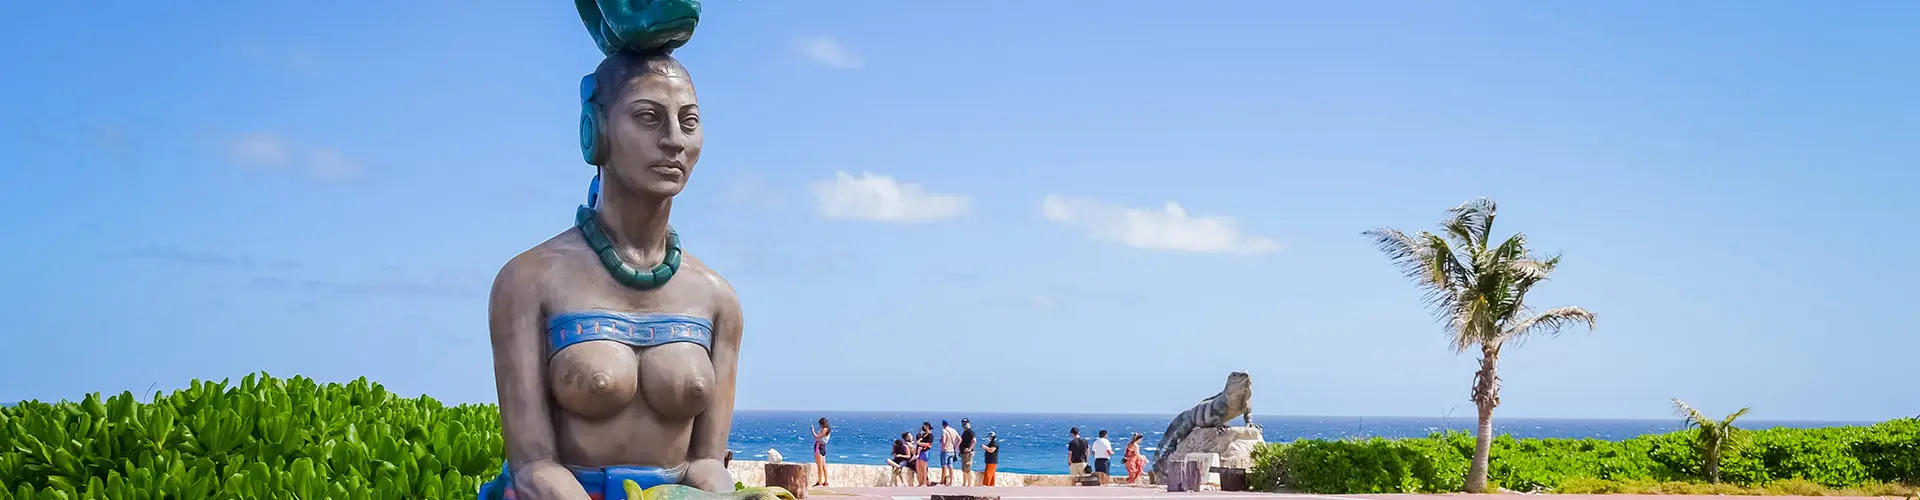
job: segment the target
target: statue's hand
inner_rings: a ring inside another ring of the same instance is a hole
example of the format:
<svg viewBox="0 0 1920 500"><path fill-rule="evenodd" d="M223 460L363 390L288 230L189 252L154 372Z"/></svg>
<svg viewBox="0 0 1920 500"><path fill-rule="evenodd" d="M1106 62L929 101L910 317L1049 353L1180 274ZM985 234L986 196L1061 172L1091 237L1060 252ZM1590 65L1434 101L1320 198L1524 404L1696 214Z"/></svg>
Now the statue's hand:
<svg viewBox="0 0 1920 500"><path fill-rule="evenodd" d="M730 473L719 460L709 459L699 459L690 463L682 484L715 493L729 493L734 491L734 482Z"/></svg>
<svg viewBox="0 0 1920 500"><path fill-rule="evenodd" d="M514 490L518 498L530 500L591 500L589 496L572 473L562 466L551 462L536 462L527 466L524 470L513 471Z"/></svg>

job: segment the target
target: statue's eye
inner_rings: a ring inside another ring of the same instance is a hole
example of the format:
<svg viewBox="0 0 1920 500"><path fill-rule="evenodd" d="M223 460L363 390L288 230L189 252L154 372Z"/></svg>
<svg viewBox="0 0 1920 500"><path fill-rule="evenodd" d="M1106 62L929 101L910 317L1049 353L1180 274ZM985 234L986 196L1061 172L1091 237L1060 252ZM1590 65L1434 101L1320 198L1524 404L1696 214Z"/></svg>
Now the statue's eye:
<svg viewBox="0 0 1920 500"><path fill-rule="evenodd" d="M688 114L681 119L681 125L684 129L691 130L697 127L699 123L699 119L697 115Z"/></svg>
<svg viewBox="0 0 1920 500"><path fill-rule="evenodd" d="M659 116L654 110L643 110L636 112L634 116L641 122L647 124L653 124L659 122Z"/></svg>

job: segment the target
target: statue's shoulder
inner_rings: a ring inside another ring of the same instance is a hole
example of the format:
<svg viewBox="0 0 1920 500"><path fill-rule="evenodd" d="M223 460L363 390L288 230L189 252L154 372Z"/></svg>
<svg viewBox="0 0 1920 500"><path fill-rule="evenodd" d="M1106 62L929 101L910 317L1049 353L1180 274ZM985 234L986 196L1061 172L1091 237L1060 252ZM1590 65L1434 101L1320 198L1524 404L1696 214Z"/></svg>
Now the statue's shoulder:
<svg viewBox="0 0 1920 500"><path fill-rule="evenodd" d="M723 315L728 312L738 313L739 307L739 301L736 291L724 277L692 253L684 253L682 267L678 274L697 279L703 288L710 292L715 305Z"/></svg>
<svg viewBox="0 0 1920 500"><path fill-rule="evenodd" d="M589 253L582 237L577 229L570 228L547 240L514 256L498 272L493 283L493 293L497 300L504 294L538 297L547 288L547 281L568 274L563 271L570 263L579 261L578 255L584 252Z"/></svg>

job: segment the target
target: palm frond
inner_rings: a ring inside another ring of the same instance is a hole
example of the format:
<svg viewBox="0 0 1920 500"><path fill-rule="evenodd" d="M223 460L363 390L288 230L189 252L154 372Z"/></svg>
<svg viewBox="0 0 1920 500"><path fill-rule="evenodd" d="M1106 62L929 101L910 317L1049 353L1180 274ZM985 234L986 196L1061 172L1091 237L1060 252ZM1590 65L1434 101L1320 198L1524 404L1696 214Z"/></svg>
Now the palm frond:
<svg viewBox="0 0 1920 500"><path fill-rule="evenodd" d="M1538 314L1516 322L1504 331L1502 337L1506 339L1516 339L1530 336L1536 333L1543 333L1549 335L1557 335L1566 327L1584 323L1590 330L1596 326L1596 318L1594 314L1580 307L1569 306L1549 309Z"/></svg>
<svg viewBox="0 0 1920 500"><path fill-rule="evenodd" d="M1745 415L1750 412L1751 407L1745 407L1728 416L1722 420L1722 423L1730 425L1740 417Z"/></svg>
<svg viewBox="0 0 1920 500"><path fill-rule="evenodd" d="M1503 260L1517 260L1526 258L1526 254L1528 250L1526 245L1528 241L1525 233L1516 233L1510 236L1499 245L1494 248L1491 252Z"/></svg>
<svg viewBox="0 0 1920 500"><path fill-rule="evenodd" d="M1702 423L1711 422L1705 416L1680 399L1676 398L1671 399L1677 415L1685 419L1689 427L1699 427Z"/></svg>
<svg viewBox="0 0 1920 500"><path fill-rule="evenodd" d="M1422 300L1437 318L1451 323L1458 317L1459 285L1465 278L1461 276L1464 272L1445 239L1424 231L1413 237L1393 228L1379 228L1362 233L1375 240L1376 245L1402 271L1404 276L1421 288L1423 292Z"/></svg>
<svg viewBox="0 0 1920 500"><path fill-rule="evenodd" d="M1432 270L1428 268L1429 249L1423 242L1396 229L1388 228L1377 228L1361 233L1366 236L1373 239L1377 248L1388 256L1391 261L1409 278L1424 286L1429 282Z"/></svg>
<svg viewBox="0 0 1920 500"><path fill-rule="evenodd" d="M1489 244L1491 230L1496 210L1496 203L1483 197L1463 203L1448 211L1449 219L1441 225L1451 234L1462 239L1472 248L1479 250L1485 250Z"/></svg>
<svg viewBox="0 0 1920 500"><path fill-rule="evenodd" d="M1539 260L1522 258L1517 260L1511 260L1504 263L1509 271L1516 280L1525 280L1535 282L1547 280L1553 269L1553 265Z"/></svg>
<svg viewBox="0 0 1920 500"><path fill-rule="evenodd" d="M1499 343L1501 312L1497 301L1483 290L1476 288L1469 288L1459 301L1460 314L1456 318L1456 329L1459 333L1455 347L1457 352L1464 352L1476 345L1490 345Z"/></svg>

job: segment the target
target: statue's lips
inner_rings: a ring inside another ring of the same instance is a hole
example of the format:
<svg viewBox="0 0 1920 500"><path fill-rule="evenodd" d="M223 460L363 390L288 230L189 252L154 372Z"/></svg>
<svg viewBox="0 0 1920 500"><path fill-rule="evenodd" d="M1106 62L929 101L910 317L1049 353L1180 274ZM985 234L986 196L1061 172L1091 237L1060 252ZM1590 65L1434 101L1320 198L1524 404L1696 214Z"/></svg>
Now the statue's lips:
<svg viewBox="0 0 1920 500"><path fill-rule="evenodd" d="M652 25L650 31L672 33L676 33L676 37L687 37L687 35L677 33L684 32L689 32L693 30L697 24L698 18L694 16L682 16L656 23Z"/></svg>

